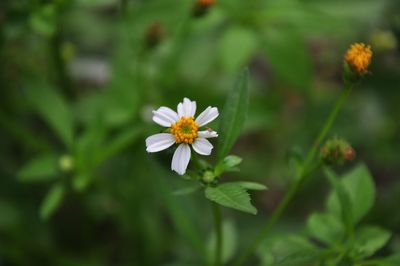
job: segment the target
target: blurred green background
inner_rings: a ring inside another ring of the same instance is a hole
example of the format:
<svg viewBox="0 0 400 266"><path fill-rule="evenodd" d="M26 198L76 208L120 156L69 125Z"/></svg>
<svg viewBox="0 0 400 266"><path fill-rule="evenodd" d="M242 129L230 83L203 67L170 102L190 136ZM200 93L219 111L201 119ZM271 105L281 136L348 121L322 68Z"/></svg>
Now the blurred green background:
<svg viewBox="0 0 400 266"><path fill-rule="evenodd" d="M197 101L198 111L210 105L222 108L228 92L242 68L247 65L250 70L250 108L244 131L232 152L243 158L241 172L222 177L256 181L268 185L269 191L256 193L253 201L259 211L257 217L224 208L231 252L242 248L280 201L292 177L287 158L292 153L305 154L342 89L343 54L352 42L371 43L374 53L371 72L352 93L331 133L346 138L357 150L357 159L339 171L363 161L369 166L377 187L376 205L363 222L383 226L395 234L381 254L400 252L400 176L400 66L399 62L400 20L400 2L396 0L217 0L215 5L194 14L195 0L3 0L0 4L0 148L0 265L203 265L209 253L207 246L213 227L209 204L201 193L178 197L171 192L192 184L169 170L172 153L146 154L144 139L162 129L151 121L151 110L163 105L174 108L185 96ZM301 231L309 213L322 209L329 187L318 171L314 178L303 187L274 231L287 233Z"/></svg>

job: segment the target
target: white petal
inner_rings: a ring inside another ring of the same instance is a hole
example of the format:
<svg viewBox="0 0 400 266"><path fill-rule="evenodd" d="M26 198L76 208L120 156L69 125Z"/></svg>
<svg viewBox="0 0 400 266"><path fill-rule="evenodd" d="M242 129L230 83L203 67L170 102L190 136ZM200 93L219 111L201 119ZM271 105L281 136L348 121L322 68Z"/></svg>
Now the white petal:
<svg viewBox="0 0 400 266"><path fill-rule="evenodd" d="M203 126L209 123L219 116L219 112L218 114L218 109L215 107L211 107L209 106L197 117L195 121L199 126Z"/></svg>
<svg viewBox="0 0 400 266"><path fill-rule="evenodd" d="M171 134L167 133L161 133L150 136L146 140L146 151L149 152L157 152L163 150L164 150L171 146L175 143L175 136Z"/></svg>
<svg viewBox="0 0 400 266"><path fill-rule="evenodd" d="M213 148L213 146L207 139L203 138L196 138L192 145L193 149L198 153L202 155L210 155Z"/></svg>
<svg viewBox="0 0 400 266"><path fill-rule="evenodd" d="M160 125L165 127L169 127L173 124L178 120L178 116L176 112L171 109L167 107L161 107L157 110L153 111L153 121Z"/></svg>
<svg viewBox="0 0 400 266"><path fill-rule="evenodd" d="M218 133L216 131L210 130L206 130L204 131L198 131L198 137L201 138L214 138L218 137Z"/></svg>
<svg viewBox="0 0 400 266"><path fill-rule="evenodd" d="M160 107L158 111L162 112L164 114L174 122L177 122L179 119L177 112L176 112L173 110L167 107L161 106L163 107Z"/></svg>
<svg viewBox="0 0 400 266"><path fill-rule="evenodd" d="M196 106L197 106L195 101L191 101L190 99L186 98L184 98L183 103L179 103L178 106L177 111L178 109L178 114L179 118L182 117L193 117L195 114L196 110Z"/></svg>
<svg viewBox="0 0 400 266"><path fill-rule="evenodd" d="M181 175L185 174L189 161L190 161L191 153L189 145L183 143L178 146L173 156L171 165L171 169L178 173L180 175Z"/></svg>

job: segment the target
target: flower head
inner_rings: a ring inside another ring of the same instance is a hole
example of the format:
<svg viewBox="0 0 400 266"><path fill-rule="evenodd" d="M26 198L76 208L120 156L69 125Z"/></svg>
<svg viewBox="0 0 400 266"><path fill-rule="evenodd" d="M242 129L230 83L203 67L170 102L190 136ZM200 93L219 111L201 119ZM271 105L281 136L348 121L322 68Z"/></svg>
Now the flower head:
<svg viewBox="0 0 400 266"><path fill-rule="evenodd" d="M193 11L193 15L196 17L201 17L205 15L211 7L215 4L215 0L196 0Z"/></svg>
<svg viewBox="0 0 400 266"><path fill-rule="evenodd" d="M215 1L216 0L197 0L197 5L203 7L209 7L213 5Z"/></svg>
<svg viewBox="0 0 400 266"><path fill-rule="evenodd" d="M145 33L145 38L146 44L148 48L153 48L157 46L165 37L166 36L166 32L164 27L159 21L155 21L148 27Z"/></svg>
<svg viewBox="0 0 400 266"><path fill-rule="evenodd" d="M368 73L368 67L370 64L373 53L370 45L367 46L363 43L356 43L352 45L351 45L344 57L345 61L352 69L354 71L358 74L361 75Z"/></svg>
<svg viewBox="0 0 400 266"><path fill-rule="evenodd" d="M342 164L346 161L351 161L355 158L356 154L356 152L346 140L336 137L329 139L321 149L320 153L322 159L326 164L331 165L338 164Z"/></svg>
<svg viewBox="0 0 400 266"><path fill-rule="evenodd" d="M146 151L152 153L167 149L174 144L179 144L173 155L171 166L171 169L181 175L185 174L191 155L191 150L189 145L191 145L194 151L202 155L210 155L213 148L213 145L206 139L218 137L218 133L210 129L199 132L199 128L209 123L219 116L217 107L207 107L195 120L194 116L196 111L196 102L192 101L185 97L182 102L177 105L177 112L167 107L161 107L153 112L153 121L160 125L168 128L167 133L161 133L150 136L146 140Z"/></svg>

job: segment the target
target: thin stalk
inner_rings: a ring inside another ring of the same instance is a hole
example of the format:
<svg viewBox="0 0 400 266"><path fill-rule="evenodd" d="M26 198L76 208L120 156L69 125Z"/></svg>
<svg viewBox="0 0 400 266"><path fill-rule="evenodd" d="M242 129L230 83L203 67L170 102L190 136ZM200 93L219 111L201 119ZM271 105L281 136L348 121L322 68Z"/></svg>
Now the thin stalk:
<svg viewBox="0 0 400 266"><path fill-rule="evenodd" d="M120 12L122 16L125 16L127 13L128 0L120 0Z"/></svg>
<svg viewBox="0 0 400 266"><path fill-rule="evenodd" d="M300 187L304 182L307 176L311 175L310 167L312 167L312 162L317 153L319 147L322 142L326 137L332 127L335 120L338 114L344 103L348 97L352 89L353 85L347 86L336 103L324 125L314 143L307 155L301 171L300 172L299 176L294 183L293 182L285 196L264 226L256 237L247 248L243 251L234 265L239 266L246 262L247 260L254 252L268 234L273 225L277 222Z"/></svg>
<svg viewBox="0 0 400 266"><path fill-rule="evenodd" d="M329 131L332 127L337 115L342 107L344 103L347 99L353 87L353 85L349 85L342 93L331 112L324 126L320 132L311 149L308 153L308 154L304 163L303 171L301 172L305 172L307 168L314 158L322 142L325 138L329 132Z"/></svg>
<svg viewBox="0 0 400 266"><path fill-rule="evenodd" d="M221 265L222 253L222 239L223 241L222 227L221 210L220 206L216 203L212 202L212 207L214 219L214 223L216 236L215 255L214 260L214 266L219 266Z"/></svg>

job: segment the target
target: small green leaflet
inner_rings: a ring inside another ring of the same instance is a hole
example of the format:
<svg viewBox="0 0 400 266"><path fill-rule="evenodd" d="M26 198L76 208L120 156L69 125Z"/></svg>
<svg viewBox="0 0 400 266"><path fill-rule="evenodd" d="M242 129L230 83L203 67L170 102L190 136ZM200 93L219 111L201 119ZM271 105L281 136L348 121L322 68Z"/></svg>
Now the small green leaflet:
<svg viewBox="0 0 400 266"><path fill-rule="evenodd" d="M239 169L235 167L240 164L242 162L242 158L239 157L234 155L230 155L226 157L221 161L219 162L215 168L214 173L216 176L220 176L223 173L229 171L236 171Z"/></svg>
<svg viewBox="0 0 400 266"><path fill-rule="evenodd" d="M54 212L59 206L61 203L65 193L65 189L63 185L60 183L56 183L51 187L43 201L41 205L40 212L40 216L43 220L47 220Z"/></svg>
<svg viewBox="0 0 400 266"><path fill-rule="evenodd" d="M356 231L354 245L353 249L350 255L355 258L360 259L366 258L371 256L377 251L383 247L389 240L391 236L391 233L379 227L375 226L364 226Z"/></svg>
<svg viewBox="0 0 400 266"><path fill-rule="evenodd" d="M341 185L347 193L346 193L349 197L350 205L347 209L351 210L352 214L353 221L355 224L361 220L368 212L374 203L375 197L375 188L374 184L373 179L368 169L364 164L360 164L350 171L344 175L340 181ZM330 212L336 215L340 215L342 211L340 201L337 193L331 193L328 199L327 203L327 207Z"/></svg>
<svg viewBox="0 0 400 266"><path fill-rule="evenodd" d="M220 185L216 187L207 187L205 191L205 195L208 199L226 207L236 209L245 212L253 214L257 214L257 210L251 203L251 199L248 193L244 187L237 183L233 182L231 183L225 183Z"/></svg>
<svg viewBox="0 0 400 266"><path fill-rule="evenodd" d="M25 182L31 182L44 181L48 180L55 179L58 172L58 156L55 154L46 154L37 157L31 160L18 171L17 176L20 181Z"/></svg>

